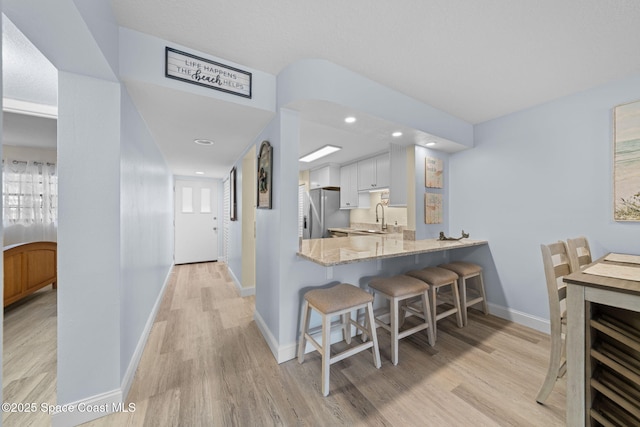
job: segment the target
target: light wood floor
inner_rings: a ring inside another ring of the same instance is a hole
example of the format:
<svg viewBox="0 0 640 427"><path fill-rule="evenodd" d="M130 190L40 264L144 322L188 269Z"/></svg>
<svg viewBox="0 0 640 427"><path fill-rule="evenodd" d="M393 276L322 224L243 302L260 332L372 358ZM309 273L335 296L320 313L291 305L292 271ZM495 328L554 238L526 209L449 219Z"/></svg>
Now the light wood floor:
<svg viewBox="0 0 640 427"><path fill-rule="evenodd" d="M56 403L57 325L57 291L47 287L4 309L3 359L3 401L13 403L45 403L52 405ZM39 410L34 413L2 413L3 426L47 426L51 423L49 414Z"/></svg>
<svg viewBox="0 0 640 427"><path fill-rule="evenodd" d="M460 329L450 320L440 321L436 345L431 349L421 333L401 340L398 366L391 365L388 332L378 329L383 366L378 370L374 368L370 353L363 352L331 366L331 389L329 397L322 397L320 389L320 357L316 352L308 354L303 365L294 360L278 365L253 320L254 298L239 298L223 263L206 263L176 266L146 346L127 400L136 406L135 412L113 414L87 424L91 426L190 426L335 425L534 426L564 426L566 381L560 379L545 406L535 403L535 396L546 372L549 350L549 336L504 320L472 311L466 328ZM32 388L48 388L54 394L55 382L41 377ZM48 425L48 420L38 420L30 425ZM48 378L55 378L55 356L51 371Z"/></svg>

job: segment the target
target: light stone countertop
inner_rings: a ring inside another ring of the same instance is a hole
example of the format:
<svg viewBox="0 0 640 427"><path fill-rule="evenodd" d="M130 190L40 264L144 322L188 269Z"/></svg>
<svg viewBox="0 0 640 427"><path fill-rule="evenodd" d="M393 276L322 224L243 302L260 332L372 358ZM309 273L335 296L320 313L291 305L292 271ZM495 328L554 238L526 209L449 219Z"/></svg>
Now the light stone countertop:
<svg viewBox="0 0 640 427"><path fill-rule="evenodd" d="M441 241L437 239L413 240L404 240L401 233L379 234L321 239L313 239L303 240L298 255L308 260L327 267L342 264L396 257L468 247L487 244L485 240L462 239L458 241Z"/></svg>

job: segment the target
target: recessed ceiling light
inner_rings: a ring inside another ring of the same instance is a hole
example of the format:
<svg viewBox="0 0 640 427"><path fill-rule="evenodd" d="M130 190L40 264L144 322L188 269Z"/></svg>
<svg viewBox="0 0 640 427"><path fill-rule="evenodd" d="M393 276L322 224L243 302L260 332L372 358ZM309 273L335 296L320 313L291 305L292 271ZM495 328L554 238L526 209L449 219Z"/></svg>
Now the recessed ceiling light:
<svg viewBox="0 0 640 427"><path fill-rule="evenodd" d="M194 141L196 144L203 145L207 146L215 144L214 143L214 142L210 140L204 139L195 139Z"/></svg>
<svg viewBox="0 0 640 427"><path fill-rule="evenodd" d="M425 146L432 146L436 145L436 142L431 141L431 142L426 143Z"/></svg>
<svg viewBox="0 0 640 427"><path fill-rule="evenodd" d="M204 172L200 171L196 171L195 174L200 175L204 175Z"/></svg>
<svg viewBox="0 0 640 427"><path fill-rule="evenodd" d="M352 116L348 116L350 117L346 117L345 120L346 123L354 123L356 120L356 118Z"/></svg>
<svg viewBox="0 0 640 427"><path fill-rule="evenodd" d="M300 158L299 161L304 162L312 162L320 158L328 155L334 152L341 150L341 147L330 145L326 145Z"/></svg>
<svg viewBox="0 0 640 427"><path fill-rule="evenodd" d="M398 137L402 136L402 132L398 131L394 132L392 134L393 137Z"/></svg>

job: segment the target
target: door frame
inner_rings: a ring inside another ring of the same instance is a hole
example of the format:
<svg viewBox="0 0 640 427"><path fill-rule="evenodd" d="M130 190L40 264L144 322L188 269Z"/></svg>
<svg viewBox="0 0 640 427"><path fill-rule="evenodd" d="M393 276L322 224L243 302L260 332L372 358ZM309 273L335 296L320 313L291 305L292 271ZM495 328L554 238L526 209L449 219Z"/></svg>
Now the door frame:
<svg viewBox="0 0 640 427"><path fill-rule="evenodd" d="M242 227L241 237L242 241L241 274L241 294L245 295L255 294L256 278L256 210L257 190L256 186L257 180L257 166L256 149L255 144L245 155L242 160L242 213L241 217Z"/></svg>

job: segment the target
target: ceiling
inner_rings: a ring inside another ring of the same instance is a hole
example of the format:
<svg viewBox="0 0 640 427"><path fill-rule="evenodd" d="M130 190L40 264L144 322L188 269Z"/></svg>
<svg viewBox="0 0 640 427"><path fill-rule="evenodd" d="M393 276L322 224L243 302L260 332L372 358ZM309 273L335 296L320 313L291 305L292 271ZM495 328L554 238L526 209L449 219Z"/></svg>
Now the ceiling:
<svg viewBox="0 0 640 427"><path fill-rule="evenodd" d="M318 58L330 61L473 124L479 123L640 72L640 57L637 53L640 42L640 2L633 0L539 0L535 1L485 0L478 2L459 0L407 0L401 3L378 0L322 1L285 0L235 1L190 0L189 7L174 0L110 0L118 24L227 60L276 75L286 66L300 59ZM128 89L175 174L190 174L208 165L207 176L223 176L264 125L265 118L247 108L233 108L199 97L143 84L127 85ZM344 148L322 161L341 163L384 150L396 125L327 103L311 103L297 106L302 116L300 155L331 142ZM404 134L399 143L409 144L432 137L409 129L402 129ZM206 122L197 114L187 114L202 108L211 108L220 113L220 119ZM194 137L233 142L210 147L191 147ZM341 119L348 113L359 115L355 126L346 127ZM455 142L440 141L439 148L451 152L461 149ZM176 112L174 102L184 106L179 121L169 121L165 118ZM163 114L158 105L166 106L167 113Z"/></svg>

